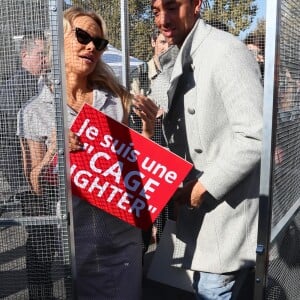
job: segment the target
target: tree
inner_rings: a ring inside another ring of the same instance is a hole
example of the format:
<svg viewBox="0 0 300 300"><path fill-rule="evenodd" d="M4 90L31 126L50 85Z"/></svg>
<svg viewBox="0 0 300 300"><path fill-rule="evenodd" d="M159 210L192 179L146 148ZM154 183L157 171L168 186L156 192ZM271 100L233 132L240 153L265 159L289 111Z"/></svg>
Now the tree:
<svg viewBox="0 0 300 300"><path fill-rule="evenodd" d="M129 28L129 50L131 55L143 60L146 60L151 52L150 37L153 21L151 16L150 1L140 0L128 0ZM108 29L108 37L110 44L119 49L121 48L121 16L120 1L102 0L103 1L95 0L74 0L73 5L81 6L95 11L103 17Z"/></svg>
<svg viewBox="0 0 300 300"><path fill-rule="evenodd" d="M266 30L265 25L266 27L266 21L263 19L262 19L258 21L254 30L248 33L244 40L244 41L246 45L251 44L253 44L257 46L261 49L262 53L260 54L264 56L265 44L265 40Z"/></svg>
<svg viewBox="0 0 300 300"><path fill-rule="evenodd" d="M254 0L208 0L204 2L202 12L202 16L204 20L211 21L216 21L224 23L228 28L229 32L233 34L238 36L239 34L250 26L257 12L257 6Z"/></svg>
<svg viewBox="0 0 300 300"><path fill-rule="evenodd" d="M203 1L202 16L204 19L212 22L217 21L225 24L231 33L238 35L250 26L257 12L257 7L254 0L208 0ZM131 55L143 60L148 60L152 55L152 50L150 42L150 37L154 24L149 0L128 0L129 26L129 50ZM108 29L108 37L110 44L117 48L121 49L121 17L120 0L101 0L73 0L73 5L77 5L92 9L101 15L106 22Z"/></svg>
<svg viewBox="0 0 300 300"><path fill-rule="evenodd" d="M257 24L254 30L253 29L253 34L256 35L258 35L265 36L266 30L266 23L265 19L262 19L258 20Z"/></svg>

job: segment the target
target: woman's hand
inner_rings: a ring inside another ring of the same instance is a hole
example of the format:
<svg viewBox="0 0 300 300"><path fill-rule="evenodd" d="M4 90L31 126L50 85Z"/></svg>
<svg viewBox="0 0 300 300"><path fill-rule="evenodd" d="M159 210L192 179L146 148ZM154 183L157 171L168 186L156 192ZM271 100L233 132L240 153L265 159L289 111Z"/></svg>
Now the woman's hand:
<svg viewBox="0 0 300 300"><path fill-rule="evenodd" d="M154 131L156 118L158 114L159 108L151 99L145 96L141 95L135 95L132 101L133 103L133 111L141 118L142 122L142 134L146 137L150 138L154 135Z"/></svg>
<svg viewBox="0 0 300 300"><path fill-rule="evenodd" d="M74 132L70 131L69 132L69 151L71 152L78 151L83 149L83 145L80 141L79 138Z"/></svg>
<svg viewBox="0 0 300 300"><path fill-rule="evenodd" d="M69 143L68 141L69 151L71 152L78 151L83 149L83 145L80 141L78 136L73 132L70 130L69 129L68 139ZM48 152L53 154L56 153L57 144L56 137L56 133L54 130L51 135L51 142L48 149Z"/></svg>

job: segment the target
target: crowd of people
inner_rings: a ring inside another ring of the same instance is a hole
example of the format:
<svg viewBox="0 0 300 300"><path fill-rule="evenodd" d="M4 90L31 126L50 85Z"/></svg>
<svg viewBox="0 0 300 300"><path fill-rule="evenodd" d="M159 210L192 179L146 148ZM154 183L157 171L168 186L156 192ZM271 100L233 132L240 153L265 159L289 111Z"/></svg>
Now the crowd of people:
<svg viewBox="0 0 300 300"><path fill-rule="evenodd" d="M151 7L156 27L151 38L153 57L145 66L144 78L136 78L129 91L119 83L109 66L101 60L108 43L105 23L99 14L74 6L66 10L63 17L64 40L64 58L66 77L66 114L68 127L72 124L82 107L86 103L116 120L137 130L146 138L152 139L192 164L193 168L170 201L169 210L162 220L162 225L169 216L176 221L177 231L174 252L183 258L181 268L194 271L193 286L196 299L230 299L236 296L242 286L247 284L244 279L255 267L259 195L259 178L262 141L262 116L263 92L259 53L254 57L246 45L221 27L217 28L206 23L200 17L202 0L180 0L174 1L150 0ZM53 215L56 211L57 202L53 201L58 187L45 180L45 173L57 152L54 86L50 76L51 60L48 41L42 33L26 33L23 38L21 52L22 66L13 77L0 87L1 109L1 127L8 129L1 137L1 149L9 141L17 152L14 157L18 158L8 170L12 174L3 174L13 189L15 183L22 181L14 179L15 174L21 174L26 188L17 193L22 201L25 196L36 200L43 208L39 213ZM159 241L156 231L158 223L147 233L93 206L73 193L72 198L74 225L76 271L75 293L79 299L107 299L138 300L142 298L143 255L152 239ZM58 233L55 225L29 227L26 250L29 294L30 299L54 299L51 267ZM83 146L78 136L68 131L69 151L83 151ZM1 162L9 161L8 157L2 156ZM47 232L48 240L42 235ZM52 199L51 205L45 206Z"/></svg>

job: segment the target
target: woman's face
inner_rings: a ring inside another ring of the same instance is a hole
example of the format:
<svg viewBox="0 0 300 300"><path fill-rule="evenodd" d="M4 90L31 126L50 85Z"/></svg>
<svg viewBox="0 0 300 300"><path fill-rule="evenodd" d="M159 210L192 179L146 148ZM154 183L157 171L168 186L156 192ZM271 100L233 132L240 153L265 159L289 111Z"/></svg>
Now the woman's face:
<svg viewBox="0 0 300 300"><path fill-rule="evenodd" d="M85 77L92 73L102 52L97 50L93 41L91 41L85 45L77 41L75 29L77 28L82 31L82 30L89 34L93 38L102 38L103 34L98 24L91 18L87 16L81 16L76 18L73 22L72 27L66 31L64 37L65 65L67 74L73 74L78 76Z"/></svg>

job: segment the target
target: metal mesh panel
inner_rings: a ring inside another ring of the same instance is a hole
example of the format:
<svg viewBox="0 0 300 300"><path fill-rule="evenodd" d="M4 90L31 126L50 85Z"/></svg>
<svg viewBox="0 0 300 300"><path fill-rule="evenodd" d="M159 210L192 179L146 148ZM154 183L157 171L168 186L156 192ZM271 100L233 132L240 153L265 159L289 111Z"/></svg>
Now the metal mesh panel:
<svg viewBox="0 0 300 300"><path fill-rule="evenodd" d="M271 300L276 299L287 299L296 300L299 296L299 285L300 267L299 269L300 257L299 253L300 245L300 214L298 213L286 229L281 237L270 250L270 260L266 293L266 298Z"/></svg>
<svg viewBox="0 0 300 300"><path fill-rule="evenodd" d="M279 85L276 143L277 149L276 156L276 168L274 172L274 184L275 188L274 195L272 222L274 226L284 216L289 209L299 198L299 138L300 131L299 128L300 99L299 88L299 79L300 57L298 40L300 36L300 31L296 24L297 17L299 19L300 7L298 1L282 1L281 8L280 41Z"/></svg>
<svg viewBox="0 0 300 300"><path fill-rule="evenodd" d="M299 214L294 215L299 209L299 198L300 194L299 177L300 174L299 165L300 109L300 49L299 44L300 34L299 25L300 5L299 1L291 0L284 0L280 4L279 44L278 77L278 97L276 105L279 108L276 116L277 123L273 177L273 185L272 230L279 233L274 238L270 252L270 259L268 275L268 282L266 292L267 299L298 299L300 292L299 286L300 272L299 266L300 262L299 250L300 245ZM276 228L283 228L282 233Z"/></svg>
<svg viewBox="0 0 300 300"><path fill-rule="evenodd" d="M14 0L9 2L1 1L0 17L1 33L0 55L1 65L0 75L1 85L1 134L0 155L1 159L0 180L1 207L0 230L0 278L1 282L0 297L11 299L28 299L31 292L32 299L45 299L51 294L60 299L70 298L70 272L69 239L67 221L67 188L64 168L65 164L63 150L58 158L58 177L54 178L55 188L51 178L44 190L43 196L37 196L31 192L23 171L22 150L17 132L17 114L24 103L39 92L41 81L32 80L21 76L21 82L7 81L20 68L21 51L24 36L31 36L38 31L45 35L46 44L39 58L52 53L48 71L52 71L50 76L44 76L43 80L51 86L56 103L56 129L58 149L64 149L64 126L62 104L61 77L59 44L61 40L57 32L58 21L60 17L56 1L33 0L29 1ZM157 81L155 72L149 78L149 62L155 52L151 42L151 36L154 31L153 18L151 14L150 1L128 1L130 63L129 67L130 83L128 87L133 93L142 92L153 98L160 106L162 115L158 119L153 140L165 147L161 129L161 123L166 107L166 91L168 87L168 81ZM221 1L204 1L202 13L203 18L212 25L241 37L244 29L248 29L257 12L251 1L243 1L243 5L233 10L227 5L221 5ZM108 29L108 38L115 55L121 48L123 31L121 21L120 1L75 1L71 4L84 6L99 12L105 19ZM160 238L166 218L173 218L173 208L171 202L161 214L155 224L157 230L156 239ZM257 47L249 47L263 68L264 39L249 39L249 44ZM113 61L109 55L106 59L120 78L122 66L122 60ZM130 124L134 129L141 131L141 123L131 113ZM25 156L31 146L24 143L23 148ZM70 6L70 0L64 3L64 8ZM176 49L172 47L174 58L177 54ZM25 170L29 169L33 166L25 165ZM172 70L172 65L170 65L170 75ZM35 90L31 87L35 84Z"/></svg>
<svg viewBox="0 0 300 300"><path fill-rule="evenodd" d="M1 55L0 86L0 122L1 126L0 137L0 282L0 299L49 299L54 297L60 299L68 299L71 290L70 275L69 240L66 207L66 198L61 198L61 189L54 188L50 183L45 188L43 194L39 195L33 191L29 183L33 171L36 166L27 162L34 162L34 157L29 157L30 151L36 141L27 142L22 134L23 130L18 123L23 117L19 110L28 104L33 98L40 94L43 87L48 81L48 73L56 67L55 73L61 73L60 66L51 59L51 53L59 53L57 46L58 19L57 14L59 10L56 1L44 1L36 0L28 1L15 0L11 1L1 1L0 16L1 41L0 50ZM63 187L66 181L61 167L59 177ZM61 110L57 115L57 121L63 118ZM62 127L58 126L58 130L62 131Z"/></svg>

